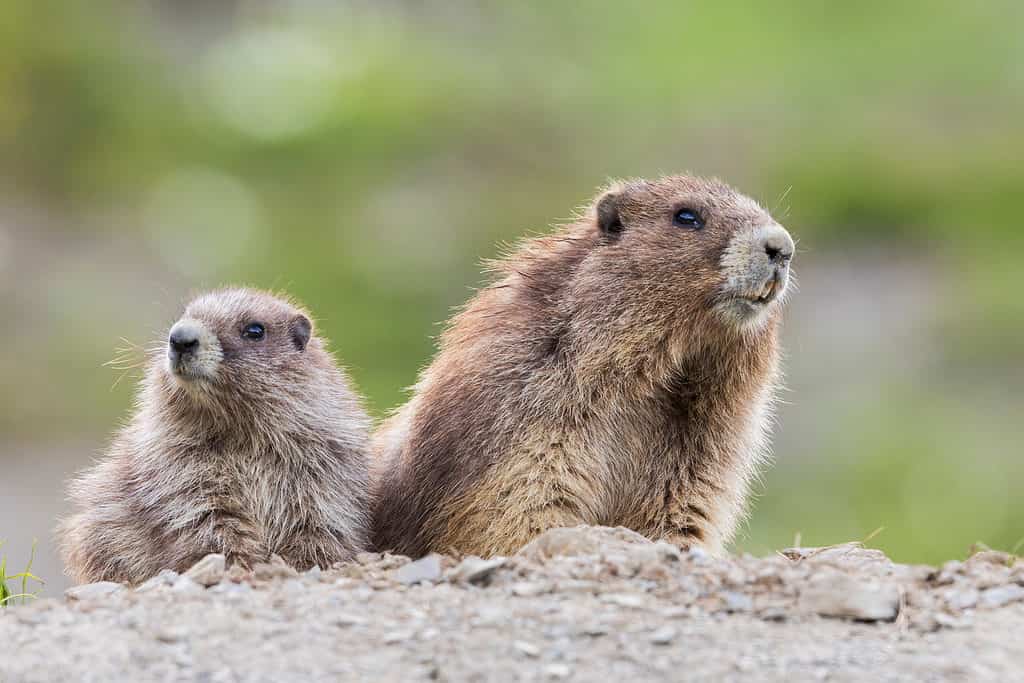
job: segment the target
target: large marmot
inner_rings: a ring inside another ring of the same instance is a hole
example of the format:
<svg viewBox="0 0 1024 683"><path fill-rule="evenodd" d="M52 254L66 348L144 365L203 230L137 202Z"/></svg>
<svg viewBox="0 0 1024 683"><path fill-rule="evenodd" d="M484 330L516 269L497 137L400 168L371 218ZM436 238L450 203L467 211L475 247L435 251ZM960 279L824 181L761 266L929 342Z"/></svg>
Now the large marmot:
<svg viewBox="0 0 1024 683"><path fill-rule="evenodd" d="M765 456L770 404L777 380L779 322L795 245L787 232L758 204L717 180L672 175L658 180L617 183L601 195L579 220L546 236L530 239L494 266L498 280L478 293L448 325L435 360L422 374L412 398L375 434L375 547L417 556L434 550L481 554L510 554L547 528L580 524L623 525L646 535L719 552L732 537L742 516L750 482Z"/></svg>

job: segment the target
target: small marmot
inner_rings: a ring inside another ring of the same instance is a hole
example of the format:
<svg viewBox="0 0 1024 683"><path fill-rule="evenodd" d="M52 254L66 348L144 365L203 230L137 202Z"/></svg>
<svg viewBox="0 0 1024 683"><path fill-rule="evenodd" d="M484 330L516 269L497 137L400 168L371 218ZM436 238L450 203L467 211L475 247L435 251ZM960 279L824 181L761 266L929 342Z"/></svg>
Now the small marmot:
<svg viewBox="0 0 1024 683"><path fill-rule="evenodd" d="M249 565L277 554L298 569L346 560L365 548L369 540L368 418L347 379L313 331L310 316L292 303L263 292L240 288L216 291L195 298L169 332L167 342L150 359L132 418L116 436L106 456L69 486L75 513L61 523L58 531L68 573L78 582L111 581L138 583L166 568L183 571L210 552L225 553L229 561Z"/></svg>
<svg viewBox="0 0 1024 683"><path fill-rule="evenodd" d="M770 405L778 379L778 330L794 244L789 234L758 204L717 180L681 175L613 184L576 222L525 242L492 268L499 276L449 322L435 360L423 372L410 401L385 422L373 438L375 547L411 555L450 551L481 555L510 554L548 528L581 524L624 526L648 536L720 553L741 520L750 483L765 456Z"/></svg>

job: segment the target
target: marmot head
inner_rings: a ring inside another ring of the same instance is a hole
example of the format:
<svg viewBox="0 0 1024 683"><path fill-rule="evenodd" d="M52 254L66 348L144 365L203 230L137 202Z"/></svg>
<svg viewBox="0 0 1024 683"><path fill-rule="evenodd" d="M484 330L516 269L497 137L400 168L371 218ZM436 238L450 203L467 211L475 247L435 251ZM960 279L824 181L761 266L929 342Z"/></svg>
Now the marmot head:
<svg viewBox="0 0 1024 683"><path fill-rule="evenodd" d="M725 327L747 331L760 328L778 307L787 287L795 244L787 231L756 203L719 181L677 174L656 180L618 183L598 197L590 213L591 227L599 233L598 250L605 252L597 271L613 270L626 276L614 279L624 291L610 297L639 312L637 323L644 313L676 309L682 312L688 325L714 320ZM588 278L600 278L608 272L590 272Z"/></svg>
<svg viewBox="0 0 1024 683"><path fill-rule="evenodd" d="M258 401L269 391L278 390L298 373L306 363L303 356L313 351L323 353L318 341L313 337L312 324L308 315L287 301L261 291L239 288L214 291L201 295L188 304L182 316L169 330L162 368L171 388L194 397L207 397L226 394L239 401Z"/></svg>

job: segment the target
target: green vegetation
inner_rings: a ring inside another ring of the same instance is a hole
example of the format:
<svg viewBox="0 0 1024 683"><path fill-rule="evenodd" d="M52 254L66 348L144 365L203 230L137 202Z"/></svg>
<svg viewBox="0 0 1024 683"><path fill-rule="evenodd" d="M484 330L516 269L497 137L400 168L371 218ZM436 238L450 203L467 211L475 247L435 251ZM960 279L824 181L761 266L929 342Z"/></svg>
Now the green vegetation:
<svg viewBox="0 0 1024 683"><path fill-rule="evenodd" d="M5 607L20 599L23 603L37 596L37 594L28 592L28 581L31 580L40 583L44 582L30 572L35 558L35 544L33 544L32 552L27 566L24 571L8 576L6 572L6 557L0 556L0 607ZM20 580L20 592L14 593L8 588L7 581Z"/></svg>
<svg viewBox="0 0 1024 683"><path fill-rule="evenodd" d="M876 541L898 560L937 561L964 554L977 537L1010 548L1024 533L1024 460L1021 456L1024 311L1020 202L1024 194L1024 82L1020 69L1024 3L917 0L826 3L798 0L761 4L654 1L635 7L610 2L422 3L203 3L37 2L0 4L0 193L34 249L12 266L19 287L3 311L18 323L0 355L0 373L19 394L3 398L0 431L26 442L101 436L127 410L137 369L111 391L118 374L99 369L123 335L143 349L163 321L152 310L169 311L188 289L237 280L290 291L311 307L378 416L398 405L431 353L438 326L481 280L478 264L508 241L565 217L608 178L688 169L723 176L776 210L801 241L796 270L844 265L845 295L872 283L879 260L925 273L914 282L930 296L895 304L921 319L920 339L894 347L902 358L853 370L866 383L816 404L811 384L839 359L810 355L800 339L789 345L789 377L809 378L783 398L816 417L783 422L784 433L741 547L761 552L786 545L798 529L806 542L833 543L887 527ZM869 309L858 328L890 334ZM905 360L914 372L892 376Z"/></svg>

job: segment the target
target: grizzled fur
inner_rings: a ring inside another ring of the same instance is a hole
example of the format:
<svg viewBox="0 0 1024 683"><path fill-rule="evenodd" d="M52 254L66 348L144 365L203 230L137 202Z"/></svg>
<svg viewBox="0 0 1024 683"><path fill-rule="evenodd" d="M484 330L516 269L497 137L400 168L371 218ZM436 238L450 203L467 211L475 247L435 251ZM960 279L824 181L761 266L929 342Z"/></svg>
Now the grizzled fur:
<svg viewBox="0 0 1024 683"><path fill-rule="evenodd" d="M316 336L305 312L269 294L245 289L229 289L202 295L187 306L183 320L204 332L194 371L205 378L183 379L172 372L164 345L150 360L132 418L115 438L106 456L69 486L76 512L60 524L59 533L68 573L79 583L106 580L137 583L165 568L183 571L209 552L225 553L231 561L249 565L276 553L299 569L349 559L368 544L368 419L344 375ZM244 339L241 333L253 321L266 326L266 336L259 340Z"/></svg>
<svg viewBox="0 0 1024 683"><path fill-rule="evenodd" d="M453 551L483 555L510 554L547 528L585 523L628 527L648 536L721 551L742 518L748 488L766 454L766 427L777 377L780 298L755 303L769 268L763 247L751 246L767 230L786 242L785 266L792 253L792 239L754 202L718 181L673 175L654 181L635 181L613 185L577 221L546 236L530 239L494 266L496 281L478 293L448 325L435 360L422 374L412 398L374 435L375 546L417 556L433 551ZM672 219L681 206L698 210L707 224L699 231L676 225ZM783 267L776 295L784 291L789 268Z"/></svg>

